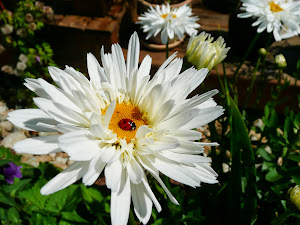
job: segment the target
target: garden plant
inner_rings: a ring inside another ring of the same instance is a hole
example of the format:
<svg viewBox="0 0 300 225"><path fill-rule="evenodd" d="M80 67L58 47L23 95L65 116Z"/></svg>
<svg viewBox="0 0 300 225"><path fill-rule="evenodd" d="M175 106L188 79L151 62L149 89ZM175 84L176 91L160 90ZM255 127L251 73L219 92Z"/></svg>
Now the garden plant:
<svg viewBox="0 0 300 225"><path fill-rule="evenodd" d="M257 41L263 33L277 42L300 35L300 0L241 0L239 7L242 12L236 17L241 20L252 18L254 26L258 26L257 32L242 57L232 57L230 46L222 36L214 36L208 32L201 31L198 19L187 4L176 9L170 8L169 2L151 1L158 4L139 17L136 28L147 33L145 37L158 36L166 46L166 59L161 62L158 70L151 76L151 52L142 59L139 35L134 31L128 40L127 57L119 44L112 44L110 54L102 46L99 60L91 53L87 53L87 74L82 73L70 66L59 68L52 59L54 53L49 44L38 38L46 23L53 19L53 9L38 0L21 0L15 11L7 11L0 0L2 10L0 16L1 31L0 55L13 55L1 69L0 100L5 101L13 111L0 104L0 124L2 137L7 135L4 124L12 124L27 136L10 147L0 146L0 224L43 224L47 225L96 224L130 225L143 224L163 225L224 224L259 225L263 224L280 225L300 224L300 95L298 81L300 74L300 54L291 74L293 80L286 78L286 68L289 62L284 55L273 51L268 43L257 48ZM67 166L62 169L49 162L41 162L34 166L23 161L26 154L51 156L65 153L68 157ZM183 38L185 34L189 35L184 59L177 57L177 53L169 54L168 43L173 37ZM219 90L210 88L206 83L214 71L217 78ZM241 92L241 78L246 72L250 78L248 86ZM266 96L264 90L269 80L276 81L276 85L271 87L271 96ZM9 97L5 91L14 88L17 94ZM201 94L193 94L194 90L200 88ZM25 87L17 86L24 82ZM258 108L264 102L263 108Z"/></svg>

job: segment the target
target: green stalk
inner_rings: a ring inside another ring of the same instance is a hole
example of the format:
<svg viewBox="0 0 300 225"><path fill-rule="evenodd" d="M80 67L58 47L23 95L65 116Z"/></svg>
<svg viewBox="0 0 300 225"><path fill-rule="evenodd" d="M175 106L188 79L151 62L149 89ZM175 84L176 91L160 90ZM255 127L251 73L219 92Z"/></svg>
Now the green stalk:
<svg viewBox="0 0 300 225"><path fill-rule="evenodd" d="M281 68L279 69L278 80L278 84L281 85L281 81L283 74L283 69Z"/></svg>
<svg viewBox="0 0 300 225"><path fill-rule="evenodd" d="M226 95L224 94L226 94L223 82L218 71L217 65L216 67L215 67L218 78L221 88L222 94Z"/></svg>
<svg viewBox="0 0 300 225"><path fill-rule="evenodd" d="M167 39L166 48L166 60L169 56L169 38Z"/></svg>
<svg viewBox="0 0 300 225"><path fill-rule="evenodd" d="M248 104L250 96L251 95L254 84L257 77L256 73L257 74L258 67L261 61L261 57L260 55L257 61L256 66L254 70L253 75L252 77L250 86L248 90L246 102L244 107L246 108Z"/></svg>
<svg viewBox="0 0 300 225"><path fill-rule="evenodd" d="M246 52L240 63L235 71L232 79L233 79L236 84L237 82L237 76L239 71L241 67L244 63L247 58L251 52L254 46L260 35L260 33L256 33L255 37L252 40L249 47Z"/></svg>

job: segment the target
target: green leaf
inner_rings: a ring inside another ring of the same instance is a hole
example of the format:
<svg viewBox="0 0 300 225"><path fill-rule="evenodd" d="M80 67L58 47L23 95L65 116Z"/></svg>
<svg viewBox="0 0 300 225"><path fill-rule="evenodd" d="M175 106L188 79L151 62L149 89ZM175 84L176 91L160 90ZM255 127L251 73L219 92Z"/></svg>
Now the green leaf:
<svg viewBox="0 0 300 225"><path fill-rule="evenodd" d="M277 172L276 168L270 168L270 171L266 174L265 179L270 182L275 182L281 179L283 176L281 175Z"/></svg>
<svg viewBox="0 0 300 225"><path fill-rule="evenodd" d="M0 191L0 202L1 202L10 206L17 207L17 205L14 199L5 192L1 190Z"/></svg>
<svg viewBox="0 0 300 225"><path fill-rule="evenodd" d="M39 181L35 183L33 187L30 189L19 192L19 197L23 198L27 203L30 203L36 205L39 209L43 209L48 196L44 196L40 194L40 190L43 185L44 185L45 181L43 180L39 180Z"/></svg>
<svg viewBox="0 0 300 225"><path fill-rule="evenodd" d="M296 114L298 115L295 116L294 122L294 126L298 129L300 128L300 112Z"/></svg>
<svg viewBox="0 0 300 225"><path fill-rule="evenodd" d="M264 148L259 148L257 151L257 153L261 155L266 161L270 161L270 162L274 160L275 159L274 156L270 155Z"/></svg>
<svg viewBox="0 0 300 225"><path fill-rule="evenodd" d="M10 185L3 186L3 190L8 193L13 197L14 197L17 190L21 189L28 184L31 180L32 179L16 179L14 183Z"/></svg>
<svg viewBox="0 0 300 225"><path fill-rule="evenodd" d="M0 160L0 167L7 165L10 161L11 163L11 160Z"/></svg>
<svg viewBox="0 0 300 225"><path fill-rule="evenodd" d="M244 207L245 214L247 217L243 221L239 221L239 217L233 219L233 222L240 223L249 224L254 216L257 205L257 196L256 177L255 160L250 138L249 137L247 128L243 118L236 104L232 98L228 94L227 97L228 103L230 106L230 125L231 129L230 144L230 149L232 156L231 178L232 206L231 211L232 217L237 215L240 211L240 203L242 191L242 181L241 174L243 169L244 171L247 182L247 186L245 187L245 191L247 194L245 198Z"/></svg>
<svg viewBox="0 0 300 225"><path fill-rule="evenodd" d="M300 155L289 155L288 158L293 161L298 162L300 162Z"/></svg>
<svg viewBox="0 0 300 225"><path fill-rule="evenodd" d="M37 225L50 225L50 224L52 225L57 224L57 221L55 217L49 216L45 216L39 213L34 214L30 219L31 224L30 222L30 224Z"/></svg>
<svg viewBox="0 0 300 225"><path fill-rule="evenodd" d="M85 185L81 184L80 186L82 194L84 200L88 203L98 202L99 203L104 199L100 191L92 187L86 187Z"/></svg>
<svg viewBox="0 0 300 225"><path fill-rule="evenodd" d="M6 214L5 210L2 208L0 208L0 217L1 221L4 221L4 224L9 224L8 216Z"/></svg>
<svg viewBox="0 0 300 225"><path fill-rule="evenodd" d="M20 222L20 217L19 213L16 208L12 207L13 208L9 208L8 212L7 210L8 219L13 223L20 224L21 220Z"/></svg>
<svg viewBox="0 0 300 225"><path fill-rule="evenodd" d="M292 179L294 180L297 185L300 185L300 175L291 175Z"/></svg>
<svg viewBox="0 0 300 225"><path fill-rule="evenodd" d="M67 221L70 222L74 222L82 224L84 223L88 223L87 221L78 215L76 211L72 211L74 212L62 212L62 219Z"/></svg>
<svg viewBox="0 0 300 225"><path fill-rule="evenodd" d="M68 187L55 193L50 195L45 205L45 210L50 212L59 213L63 211L73 211L76 209L77 205L81 200L80 189L79 191L78 185L72 185Z"/></svg>

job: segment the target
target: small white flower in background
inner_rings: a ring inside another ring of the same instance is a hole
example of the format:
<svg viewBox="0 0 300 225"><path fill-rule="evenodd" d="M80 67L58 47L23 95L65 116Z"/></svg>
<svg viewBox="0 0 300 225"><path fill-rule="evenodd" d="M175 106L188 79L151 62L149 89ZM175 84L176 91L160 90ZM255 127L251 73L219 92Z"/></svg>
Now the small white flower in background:
<svg viewBox="0 0 300 225"><path fill-rule="evenodd" d="M33 31L35 31L37 27L35 23L33 22L29 24L29 29Z"/></svg>
<svg viewBox="0 0 300 225"><path fill-rule="evenodd" d="M179 40L183 38L186 32L189 36L198 34L197 28L201 26L196 22L199 18L195 16L192 16L192 9L188 5L184 5L178 8L171 9L169 3L166 5L162 5L161 8L158 4L154 9L151 5L150 9L139 17L137 18L141 21L136 22L142 25L143 31L144 33L148 33L145 39L149 39L151 36L155 36L160 33L161 35L161 40L163 44L167 43L168 39L171 40L176 36Z"/></svg>
<svg viewBox="0 0 300 225"><path fill-rule="evenodd" d="M226 44L223 39L224 38L220 37L215 41L212 40L214 39L210 34L203 32L202 32L197 36L192 36L189 41L186 51L186 57L189 62L194 65L197 69L206 68L211 69L225 59L230 48L226 48Z"/></svg>
<svg viewBox="0 0 300 225"><path fill-rule="evenodd" d="M24 71L26 68L27 67L25 63L23 62L18 62L16 66L17 70L19 70Z"/></svg>
<svg viewBox="0 0 300 225"><path fill-rule="evenodd" d="M40 1L36 1L35 3L35 7L38 9L42 9L44 5L44 3Z"/></svg>
<svg viewBox="0 0 300 225"><path fill-rule="evenodd" d="M24 54L20 54L18 59L22 62L25 63L28 61L28 57Z"/></svg>
<svg viewBox="0 0 300 225"><path fill-rule="evenodd" d="M6 50L4 46L0 44L0 54L4 52Z"/></svg>
<svg viewBox="0 0 300 225"><path fill-rule="evenodd" d="M54 13L53 9L49 6L43 6L42 9L45 14L53 14Z"/></svg>
<svg viewBox="0 0 300 225"><path fill-rule="evenodd" d="M27 13L25 17L25 20L30 23L31 22L35 21L34 20L34 18L31 13Z"/></svg>
<svg viewBox="0 0 300 225"><path fill-rule="evenodd" d="M9 24L6 24L1 27L1 31L4 35L8 35L12 33L13 31L13 26Z"/></svg>
<svg viewBox="0 0 300 225"><path fill-rule="evenodd" d="M148 184L147 174L152 175L162 187L173 203L179 204L165 185L159 175L161 173L180 183L194 187L199 187L201 182L210 183L217 183L217 175L210 166L211 159L201 155L204 151L204 146L214 146L218 143L205 143L193 141L201 139L201 133L192 129L199 127L212 121L223 114L223 108L217 105L212 97L219 92L215 90L186 99L189 94L202 83L208 73L207 69L197 70L193 68L188 69L181 73L182 59L175 59L176 53L169 57L150 81L151 59L148 54L138 68L139 61L140 45L138 37L135 32L131 37L129 43L126 64L121 47L117 44L112 45L112 53L105 54L103 46L101 50L102 68L91 52L87 56L87 63L90 80L79 72L68 66L63 70L53 67L49 67L49 73L58 87L51 84L42 79L26 79L25 85L39 96L33 100L40 109L22 109L9 113L9 121L21 128L34 131L47 132L58 132L62 134L30 138L15 144L14 148L18 153L47 154L63 151L69 154L70 160L76 161L45 185L41 190L42 195L48 195L67 187L82 178L82 182L86 185L92 185L104 170L106 185L111 191L111 220L113 225L126 225L128 220L131 201L136 215L143 224L147 223L150 218L153 204L160 213L161 206Z"/></svg>
<svg viewBox="0 0 300 225"><path fill-rule="evenodd" d="M247 11L238 15L239 18L247 18L252 17L257 18L257 21L252 24L252 26L258 26L257 32L260 33L267 29L267 33L273 32L274 39L277 41L295 36L300 34L300 1L296 0L242 0L243 3L241 9Z"/></svg>
<svg viewBox="0 0 300 225"><path fill-rule="evenodd" d="M6 65L5 65L1 67L1 71L2 71L8 74L13 75L14 74L14 70L12 66Z"/></svg>
<svg viewBox="0 0 300 225"><path fill-rule="evenodd" d="M23 28L19 28L21 29L17 29L16 34L21 37L25 37L26 35L27 34L25 29Z"/></svg>
<svg viewBox="0 0 300 225"><path fill-rule="evenodd" d="M277 55L276 55L275 59L275 63L277 64L279 68L285 68L287 65L285 57L281 54Z"/></svg>

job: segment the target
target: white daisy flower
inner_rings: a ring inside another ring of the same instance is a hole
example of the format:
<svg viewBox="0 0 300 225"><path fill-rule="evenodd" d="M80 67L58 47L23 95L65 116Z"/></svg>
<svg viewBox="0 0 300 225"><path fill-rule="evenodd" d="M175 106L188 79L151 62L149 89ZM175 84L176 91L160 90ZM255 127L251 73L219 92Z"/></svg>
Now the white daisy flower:
<svg viewBox="0 0 300 225"><path fill-rule="evenodd" d="M196 35L198 31L196 30L201 26L196 23L198 17L192 15L192 9L188 5L184 5L178 8L172 8L171 10L169 3L166 5L162 5L161 8L158 4L154 9L151 5L149 10L137 18L141 21L136 22L142 25L143 32L148 33L146 37L147 41L151 36L155 36L161 32L161 40L163 44L167 43L168 39L170 40L177 36L178 39L183 39L185 32L189 35Z"/></svg>
<svg viewBox="0 0 300 225"><path fill-rule="evenodd" d="M288 0L242 0L243 3L241 9L247 11L238 15L239 18L246 18L251 17L258 18L257 21L252 24L252 26L258 26L257 32L260 33L267 29L267 33L273 32L274 37L277 42L283 39L292 37L296 35L300 34L300 1Z"/></svg>
<svg viewBox="0 0 300 225"><path fill-rule="evenodd" d="M126 64L119 44L112 45L112 54L105 54L102 46L101 52L102 68L91 52L87 56L87 62L90 81L79 72L68 66L63 70L53 67L49 67L50 74L58 87L54 86L42 79L26 79L25 85L39 96L33 100L40 109L22 109L9 113L9 121L21 128L29 130L45 132L59 132L63 134L30 138L16 143L14 148L18 153L47 154L63 151L69 154L70 160L76 161L47 183L41 190L42 195L51 194L68 186L82 178L82 182L86 185L93 185L103 170L107 186L111 191L111 220L113 225L127 224L131 201L136 215L143 224L147 223L151 215L153 203L158 211L162 209L148 183L146 173L153 176L163 188L173 203L178 204L178 202L166 187L159 175L161 173L181 183L194 187L199 187L201 182L216 183L217 175L210 166L211 159L201 155L204 145L218 145L214 143L193 142L201 138L201 134L192 128L199 127L212 121L223 114L223 108L217 105L212 98L219 91L215 90L186 99L193 90L200 85L208 73L207 69L198 70L191 68L181 73L182 59L175 59L175 53L167 59L158 70L152 79L150 79L151 59L147 54L138 68L140 46L138 35L134 33L129 42Z"/></svg>

